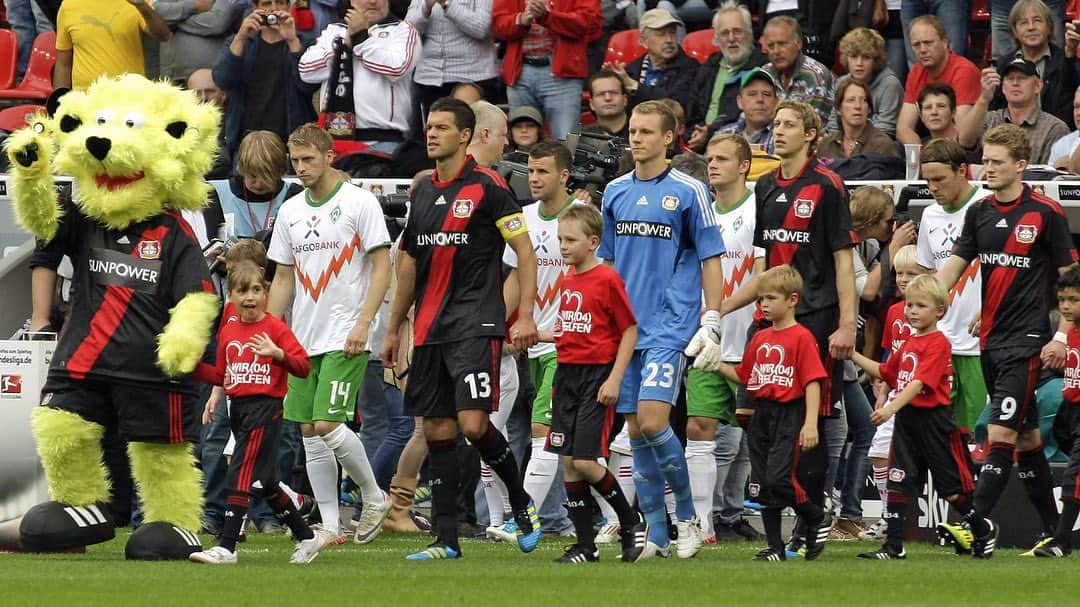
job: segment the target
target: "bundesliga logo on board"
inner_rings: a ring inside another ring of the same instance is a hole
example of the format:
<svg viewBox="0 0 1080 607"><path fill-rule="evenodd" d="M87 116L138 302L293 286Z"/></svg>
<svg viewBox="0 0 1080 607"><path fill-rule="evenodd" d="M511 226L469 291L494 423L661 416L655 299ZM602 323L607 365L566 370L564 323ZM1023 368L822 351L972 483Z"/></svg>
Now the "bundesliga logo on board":
<svg viewBox="0 0 1080 607"><path fill-rule="evenodd" d="M1038 230L1036 226L1028 224L1018 224L1015 229L1015 235L1018 242L1028 244L1034 242L1037 236Z"/></svg>
<svg viewBox="0 0 1080 607"><path fill-rule="evenodd" d="M18 395L22 393L22 381L20 375L0 375L0 395Z"/></svg>

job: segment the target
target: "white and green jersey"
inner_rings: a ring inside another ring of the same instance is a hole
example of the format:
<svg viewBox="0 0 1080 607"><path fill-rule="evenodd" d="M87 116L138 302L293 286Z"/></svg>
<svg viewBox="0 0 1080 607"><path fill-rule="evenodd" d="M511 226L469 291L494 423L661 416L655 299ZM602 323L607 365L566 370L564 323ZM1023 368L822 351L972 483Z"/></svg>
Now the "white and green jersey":
<svg viewBox="0 0 1080 607"><path fill-rule="evenodd" d="M940 204L929 205L923 212L918 233L916 261L919 265L936 271L940 269L951 255L954 243L960 236L967 211L970 205L993 193L981 188L974 188L958 207L947 209ZM938 326L951 343L954 355L974 356L980 353L979 338L970 334L968 327L972 319L981 313L981 275L979 258L975 257L964 271L949 294L949 309Z"/></svg>
<svg viewBox="0 0 1080 607"><path fill-rule="evenodd" d="M308 190L285 201L278 212L268 257L279 264L294 266L295 288L292 309L292 330L310 356L344 349L346 336L356 323L371 282L373 267L367 252L391 245L380 205L374 195L351 184L342 182L322 201L311 200Z"/></svg>
<svg viewBox="0 0 1080 607"><path fill-rule="evenodd" d="M572 204L581 204L575 199L571 198L555 215L549 216L542 213L540 201L522 207L522 210L537 260L537 293L533 315L538 331L553 331L558 314L561 279L568 272L569 268L562 259L557 232L558 228L558 215ZM551 343L538 343L528 349L528 358L535 358L555 351L555 345ZM513 248L507 244L502 261L515 269L518 265L517 256Z"/></svg>
<svg viewBox="0 0 1080 607"><path fill-rule="evenodd" d="M756 206L753 192L747 190L743 198L732 209L724 210L714 203L718 229L721 233L725 250L721 257L723 269L723 296L728 299L753 277L755 259L765 257L764 249L752 246L756 220ZM751 303L724 316L721 321L721 343L723 360L729 362L741 361L746 344L746 333L754 317L755 304Z"/></svg>

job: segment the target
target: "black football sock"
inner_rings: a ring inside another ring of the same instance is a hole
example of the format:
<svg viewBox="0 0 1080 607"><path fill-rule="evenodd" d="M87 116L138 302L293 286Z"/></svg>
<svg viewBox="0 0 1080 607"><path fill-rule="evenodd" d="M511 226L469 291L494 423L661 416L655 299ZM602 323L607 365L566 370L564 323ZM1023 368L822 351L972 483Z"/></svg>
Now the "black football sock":
<svg viewBox="0 0 1080 607"><path fill-rule="evenodd" d="M887 523L886 534L886 543L901 551L903 546L905 512L907 505L907 496L902 493L890 491L888 493L886 509L883 515Z"/></svg>
<svg viewBox="0 0 1080 607"><path fill-rule="evenodd" d="M1062 500L1063 504L1061 513L1055 534L1055 538L1058 543L1066 553L1070 552L1072 548L1072 533L1078 514L1080 514L1080 501L1067 497Z"/></svg>
<svg viewBox="0 0 1080 607"><path fill-rule="evenodd" d="M763 507L761 510L762 521L769 547L782 554L785 550L784 543L781 534L781 517L782 509L775 507Z"/></svg>
<svg viewBox="0 0 1080 607"><path fill-rule="evenodd" d="M613 474L609 471L605 471L605 476L592 484L592 488L614 509L619 518L620 526L626 529L638 523L640 519L636 511L630 504Z"/></svg>
<svg viewBox="0 0 1080 607"><path fill-rule="evenodd" d="M302 517L294 506L290 498L284 492L278 491L276 493L267 497L267 501L277 518L289 527L294 537L298 540L304 540L311 539L314 535L311 529L304 521Z"/></svg>
<svg viewBox="0 0 1080 607"><path fill-rule="evenodd" d="M224 514L224 521L219 539L219 545L235 553L238 540L243 527L247 511L250 505L250 497L246 494L230 494L227 499L226 508Z"/></svg>
<svg viewBox="0 0 1080 607"><path fill-rule="evenodd" d="M810 501L805 502L794 506L794 509L804 523L803 533L807 535L814 532L814 528L821 524L824 519L824 511L822 507Z"/></svg>
<svg viewBox="0 0 1080 607"><path fill-rule="evenodd" d="M966 493L962 493L956 495L950 502L951 506L964 518L967 518L973 511L972 499L971 494Z"/></svg>
<svg viewBox="0 0 1080 607"><path fill-rule="evenodd" d="M1020 453L1017 461L1018 475L1023 482L1029 498L1036 510L1043 526L1043 532L1047 534L1054 534L1058 521L1057 507L1053 492L1051 469L1045 456L1042 443L1037 448Z"/></svg>
<svg viewBox="0 0 1080 607"><path fill-rule="evenodd" d="M470 437L470 441L479 452L483 460L503 482L507 489L510 502L515 511L519 511L527 507L530 500L528 493L524 490L517 462L505 438L489 421L485 433L481 437L474 439Z"/></svg>
<svg viewBox="0 0 1080 607"><path fill-rule="evenodd" d="M455 439L428 440L429 464L432 486L432 504L437 530L436 537L439 542L460 552L457 531L457 494L459 475Z"/></svg>
<svg viewBox="0 0 1080 607"><path fill-rule="evenodd" d="M991 444L989 453L979 473L979 477L974 494L974 508L977 516L989 518L999 499L1006 487L1013 463L1014 445L1002 442L996 442Z"/></svg>
<svg viewBox="0 0 1080 607"><path fill-rule="evenodd" d="M577 538L577 544L589 549L595 549L595 530L592 523L592 508L593 500L589 488L589 484L585 481L563 481L567 497L566 506L571 520L574 526Z"/></svg>

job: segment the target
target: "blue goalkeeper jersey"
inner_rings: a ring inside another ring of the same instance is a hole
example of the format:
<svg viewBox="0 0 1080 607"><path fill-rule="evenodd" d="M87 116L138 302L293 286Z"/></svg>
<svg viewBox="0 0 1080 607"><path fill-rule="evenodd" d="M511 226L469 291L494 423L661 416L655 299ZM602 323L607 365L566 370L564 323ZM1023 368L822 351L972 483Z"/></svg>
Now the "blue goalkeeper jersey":
<svg viewBox="0 0 1080 607"><path fill-rule="evenodd" d="M645 181L637 179L633 171L610 182L604 191L602 210L604 221L604 231L597 255L612 262L623 279L638 325L637 350L659 347L683 350L698 328L701 305L701 261L722 254L725 250L709 194L704 183L680 171L670 168L656 178Z"/></svg>

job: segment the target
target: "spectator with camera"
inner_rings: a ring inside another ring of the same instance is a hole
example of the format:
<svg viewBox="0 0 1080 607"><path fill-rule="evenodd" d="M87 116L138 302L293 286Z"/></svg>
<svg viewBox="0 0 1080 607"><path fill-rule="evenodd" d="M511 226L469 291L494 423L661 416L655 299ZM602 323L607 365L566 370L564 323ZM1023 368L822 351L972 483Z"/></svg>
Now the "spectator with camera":
<svg viewBox="0 0 1080 607"><path fill-rule="evenodd" d="M369 152L392 155L405 140L410 128L410 117L413 110L411 77L420 58L421 48L419 33L412 25L393 16L389 9L389 0L352 0L342 23L332 23L321 33L316 43L305 51L299 62L300 79L307 83L321 84L322 125L335 140L335 149L338 153Z"/></svg>
<svg viewBox="0 0 1080 607"><path fill-rule="evenodd" d="M715 127L736 121L741 110L736 101L741 89L741 77L748 71L765 64L768 60L754 42L751 14L748 9L732 0L727 0L716 12L713 17L714 42L719 45L720 51L713 53L696 73L691 89L689 103L687 107L687 128L690 135L687 143L690 148L700 152L704 151L710 133Z"/></svg>
<svg viewBox="0 0 1080 607"><path fill-rule="evenodd" d="M223 127L229 149L234 152L244 135L252 131L269 130L285 140L290 132L301 125L316 120L310 97L317 88L301 81L298 66L303 49L289 10L289 0L256 0L255 9L241 23L238 31L223 49L213 69L213 81L230 96Z"/></svg>
<svg viewBox="0 0 1080 607"><path fill-rule="evenodd" d="M1020 126L1025 132L1030 142L1030 157L1026 159L1030 164L1046 164L1049 159L1052 145L1059 139L1067 135L1069 130L1063 121L1040 109L1039 97L1043 84L1035 64L1021 57L1017 57L999 68L989 67L982 70L981 81L982 93L972 109L958 121L960 144L970 149L978 148L983 132L1001 124L1010 123ZM1006 107L989 111L989 105L999 88L1005 97Z"/></svg>

